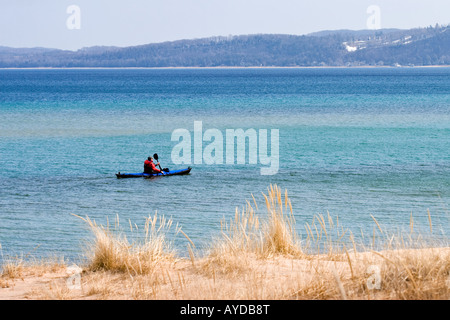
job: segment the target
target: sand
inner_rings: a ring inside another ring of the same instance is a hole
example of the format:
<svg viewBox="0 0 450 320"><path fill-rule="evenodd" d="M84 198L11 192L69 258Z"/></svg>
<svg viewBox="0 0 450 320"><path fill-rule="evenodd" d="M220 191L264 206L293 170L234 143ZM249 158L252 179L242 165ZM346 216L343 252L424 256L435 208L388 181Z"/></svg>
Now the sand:
<svg viewBox="0 0 450 320"><path fill-rule="evenodd" d="M161 263L150 273L142 275L123 272L97 271L83 270L80 274L70 275L71 266L59 265L49 267L23 265L13 276L3 274L0 278L0 300L74 299L79 300L106 299L111 300L119 299L198 300L257 300L261 299L278 300L305 299L377 299L381 300L398 299L450 299L450 248L428 248L426 249L393 250L378 252L348 252L348 254L319 255L299 257L277 256L262 259L255 256L237 257L241 267L229 272L223 272L220 266L215 266L203 258L195 260L177 259Z"/></svg>

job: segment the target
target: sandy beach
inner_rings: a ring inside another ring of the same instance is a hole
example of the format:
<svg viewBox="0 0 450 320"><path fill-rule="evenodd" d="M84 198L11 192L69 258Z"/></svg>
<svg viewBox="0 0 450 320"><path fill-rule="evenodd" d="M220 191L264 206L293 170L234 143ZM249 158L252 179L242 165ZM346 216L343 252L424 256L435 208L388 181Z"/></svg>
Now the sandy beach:
<svg viewBox="0 0 450 320"><path fill-rule="evenodd" d="M156 214L147 218L144 229L139 230L146 236L139 242L131 242L122 234L98 224L87 217L78 217L87 223L95 238L87 247L83 265L69 265L62 259L39 261L25 261L18 258L6 260L3 265L0 280L0 300L42 299L113 300L287 300L444 300L450 299L450 246L434 247L427 246L421 237L414 236L414 226L411 222L411 234L392 236L386 234L374 218L374 225L381 233L374 242L382 241L384 249L380 250L362 246L350 235L352 246L342 240L346 233L340 234L339 222L331 217L316 216L311 224L307 224L308 240L301 245L295 230L291 203L286 193L276 186L271 186L265 196L268 216L258 216L249 201L242 211L237 210L234 219L228 222L221 221L222 234L212 242L209 249L200 253L188 236L178 229L186 238L189 258L179 258L172 249L166 237L172 225L172 221ZM332 233L338 237L338 241L333 240ZM315 248L316 253L311 253L311 248ZM430 233L433 224L430 219Z"/></svg>
<svg viewBox="0 0 450 320"><path fill-rule="evenodd" d="M360 253L330 257L326 255L310 257L302 259L280 256L262 260L255 257L246 257L243 270L229 273L218 271L208 272L200 266L206 261L193 262L186 260L176 260L159 265L151 274L131 276L125 273L107 271L93 272L85 270L81 273L79 286L67 286L70 279L67 266L58 264L41 267L36 266L22 267L12 276L3 275L0 279L0 300L74 299L78 300L109 299L203 300L248 300L337 299L378 300L395 299L448 299L450 295L450 276L448 276L450 256L450 248L430 248L428 249ZM377 271L381 272L377 280ZM443 275L437 274L440 269Z"/></svg>

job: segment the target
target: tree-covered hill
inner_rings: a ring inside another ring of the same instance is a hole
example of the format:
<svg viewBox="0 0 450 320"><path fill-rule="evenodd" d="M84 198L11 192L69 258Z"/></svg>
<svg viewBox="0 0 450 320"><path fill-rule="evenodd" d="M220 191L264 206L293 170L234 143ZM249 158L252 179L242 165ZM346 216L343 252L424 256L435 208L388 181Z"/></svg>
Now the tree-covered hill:
<svg viewBox="0 0 450 320"><path fill-rule="evenodd" d="M419 66L434 65L450 65L450 26L437 26L433 27L404 30L393 29L353 31L349 30L325 31L302 36L265 34L217 37L189 40L183 40L127 47L91 47L74 51L40 48L27 48L27 49L0 47L0 67L159 67L211 67L228 66L232 67L249 66L340 66L413 65Z"/></svg>

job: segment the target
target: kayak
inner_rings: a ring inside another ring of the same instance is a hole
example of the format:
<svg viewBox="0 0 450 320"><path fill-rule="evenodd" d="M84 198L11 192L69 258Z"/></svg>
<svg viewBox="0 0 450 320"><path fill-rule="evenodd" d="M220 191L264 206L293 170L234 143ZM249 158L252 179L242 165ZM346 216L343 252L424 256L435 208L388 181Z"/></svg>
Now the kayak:
<svg viewBox="0 0 450 320"><path fill-rule="evenodd" d="M144 172L138 173L116 173L117 178L131 178L148 177L146 178L161 176L162 176L185 175L190 173L192 167L185 168L187 169L172 170L162 173L151 173L153 174L147 173L142 173Z"/></svg>

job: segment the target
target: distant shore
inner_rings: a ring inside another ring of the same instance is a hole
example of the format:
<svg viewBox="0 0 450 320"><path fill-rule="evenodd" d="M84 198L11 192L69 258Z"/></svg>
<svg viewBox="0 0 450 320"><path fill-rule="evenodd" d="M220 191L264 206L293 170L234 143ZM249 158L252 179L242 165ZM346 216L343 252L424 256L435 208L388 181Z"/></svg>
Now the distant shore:
<svg viewBox="0 0 450 320"><path fill-rule="evenodd" d="M144 69L359 69L367 68L380 69L407 69L434 68L446 68L450 67L450 65L430 65L426 66L247 66L249 67L241 66L229 66L207 67L136 67L27 67L21 68L19 67L3 68L0 67L0 70L78 70L93 70L112 69L116 70L121 69L125 70Z"/></svg>

